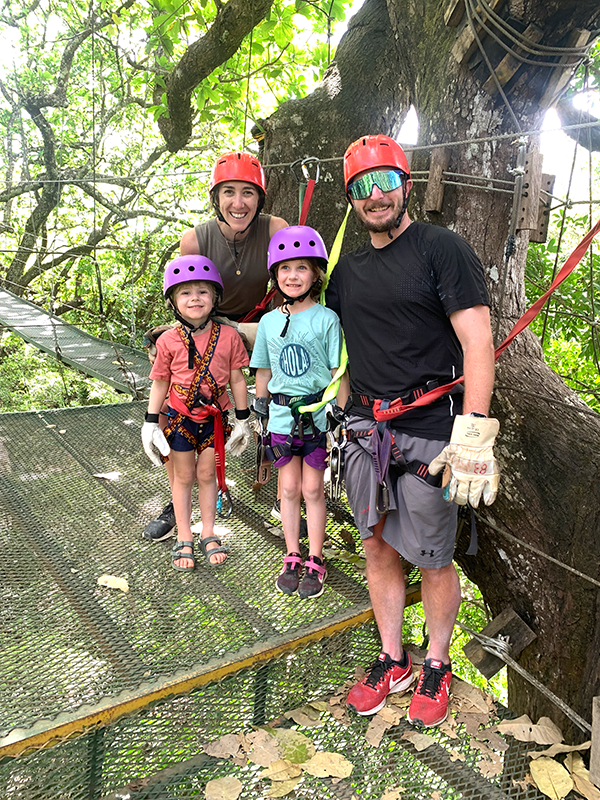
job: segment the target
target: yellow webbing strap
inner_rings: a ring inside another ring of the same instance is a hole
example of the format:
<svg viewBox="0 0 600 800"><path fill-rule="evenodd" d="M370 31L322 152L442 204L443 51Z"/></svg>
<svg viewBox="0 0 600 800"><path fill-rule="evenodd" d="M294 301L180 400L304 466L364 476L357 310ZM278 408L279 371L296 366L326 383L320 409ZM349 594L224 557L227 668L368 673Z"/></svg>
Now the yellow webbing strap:
<svg viewBox="0 0 600 800"><path fill-rule="evenodd" d="M299 407L299 413L314 413L336 397L338 392L342 376L346 370L348 358L345 339L343 336L340 357L340 365L337 370L331 381L325 390L321 401L308 405ZM336 235L329 257L326 274L323 284L323 288L319 300L322 305L325 305L325 292L332 272L339 259L344 235L348 217L352 207L349 205L345 216Z"/></svg>

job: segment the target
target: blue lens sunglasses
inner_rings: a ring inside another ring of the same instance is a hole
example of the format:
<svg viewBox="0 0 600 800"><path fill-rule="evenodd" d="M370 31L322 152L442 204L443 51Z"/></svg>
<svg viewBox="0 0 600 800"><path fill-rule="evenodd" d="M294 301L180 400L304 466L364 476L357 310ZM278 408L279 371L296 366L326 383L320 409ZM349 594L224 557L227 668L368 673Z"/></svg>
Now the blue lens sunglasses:
<svg viewBox="0 0 600 800"><path fill-rule="evenodd" d="M353 181L348 187L348 192L352 199L359 200L365 199L370 197L374 184L383 192L389 192L402 186L403 180L406 176L403 172L389 169L370 172Z"/></svg>

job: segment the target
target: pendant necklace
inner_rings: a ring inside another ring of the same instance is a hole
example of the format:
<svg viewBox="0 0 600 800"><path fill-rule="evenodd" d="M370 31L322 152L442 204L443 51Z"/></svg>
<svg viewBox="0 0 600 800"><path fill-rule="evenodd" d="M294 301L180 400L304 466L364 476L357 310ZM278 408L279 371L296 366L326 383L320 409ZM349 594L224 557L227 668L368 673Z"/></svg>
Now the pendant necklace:
<svg viewBox="0 0 600 800"><path fill-rule="evenodd" d="M241 268L245 253L247 238L242 241L239 253L234 240L233 245L233 250L232 248L230 240L224 237L236 271L236 275L241 275Z"/></svg>

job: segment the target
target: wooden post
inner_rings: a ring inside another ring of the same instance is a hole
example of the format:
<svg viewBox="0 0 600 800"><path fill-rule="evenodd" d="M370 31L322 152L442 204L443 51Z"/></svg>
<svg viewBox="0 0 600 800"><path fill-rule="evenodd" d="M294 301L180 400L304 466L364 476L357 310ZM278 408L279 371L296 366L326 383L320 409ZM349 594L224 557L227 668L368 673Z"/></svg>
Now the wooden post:
<svg viewBox="0 0 600 800"><path fill-rule="evenodd" d="M570 79L574 69L580 63L572 56L564 56L559 59L556 67L552 72L543 96L539 102L540 107L548 107L552 106L568 83ZM574 29L569 35L563 46L568 47L582 47L586 45L590 36L590 31L583 29Z"/></svg>
<svg viewBox="0 0 600 800"><path fill-rule="evenodd" d="M593 697L592 714L592 727L590 765L590 781L596 786L600 788L600 696Z"/></svg>
<svg viewBox="0 0 600 800"><path fill-rule="evenodd" d="M465 23L452 49L452 54L458 63L463 63L468 60L477 47L477 44L472 30L465 17ZM489 0L489 6L493 11L504 2L504 0ZM476 23L474 23L479 37L482 38L482 28ZM482 9L478 5L476 8L479 14L481 14Z"/></svg>
<svg viewBox="0 0 600 800"><path fill-rule="evenodd" d="M541 189L539 201L537 226L535 230L531 230L530 235L530 242L542 243L547 240L548 229L550 216L550 208L552 201L551 194L553 193L556 176L544 173L541 177Z"/></svg>
<svg viewBox="0 0 600 800"><path fill-rule="evenodd" d="M517 230L536 230L538 223L541 182L541 169L543 158L542 154L536 151L531 151L526 154L524 179L517 225Z"/></svg>
<svg viewBox="0 0 600 800"><path fill-rule="evenodd" d="M512 608L507 608L480 632L484 635L493 638L499 634L505 637L508 636L511 647L510 654L513 659L529 644L535 639L536 635L518 615ZM472 639L462 648L465 655L484 676L489 679L499 671L505 664L501 659L483 649L480 643L476 639Z"/></svg>
<svg viewBox="0 0 600 800"><path fill-rule="evenodd" d="M439 147L432 150L429 169L429 176L424 201L424 207L426 212L441 212L443 204L444 186L442 183L443 173L447 168L449 159L449 153L448 148Z"/></svg>
<svg viewBox="0 0 600 800"><path fill-rule="evenodd" d="M495 69L496 78L501 86L505 86L523 64L512 54L506 54ZM543 33L537 26L530 24L526 29L523 35L531 42L539 42L542 37ZM485 82L483 86L484 90L493 96L498 92L496 82L491 75ZM516 46L516 51L521 54L524 52Z"/></svg>

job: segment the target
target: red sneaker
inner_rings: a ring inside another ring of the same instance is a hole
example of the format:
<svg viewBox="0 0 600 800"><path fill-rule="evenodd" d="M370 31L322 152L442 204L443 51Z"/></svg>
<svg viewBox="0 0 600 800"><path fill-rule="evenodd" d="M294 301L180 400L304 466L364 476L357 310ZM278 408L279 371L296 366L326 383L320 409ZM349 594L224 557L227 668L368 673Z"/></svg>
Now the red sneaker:
<svg viewBox="0 0 600 800"><path fill-rule="evenodd" d="M408 721L416 725L427 727L439 726L446 718L448 713L449 690L452 677L451 664L443 664L440 660L430 659L425 659L420 675L418 684L415 690L407 715Z"/></svg>
<svg viewBox="0 0 600 800"><path fill-rule="evenodd" d="M369 715L377 713L385 704L387 695L407 689L414 680L410 656L405 650L407 662L406 666L402 666L399 662L393 661L387 653L381 653L372 665L369 673L364 680L356 684L349 693L346 702L348 707L360 715Z"/></svg>

